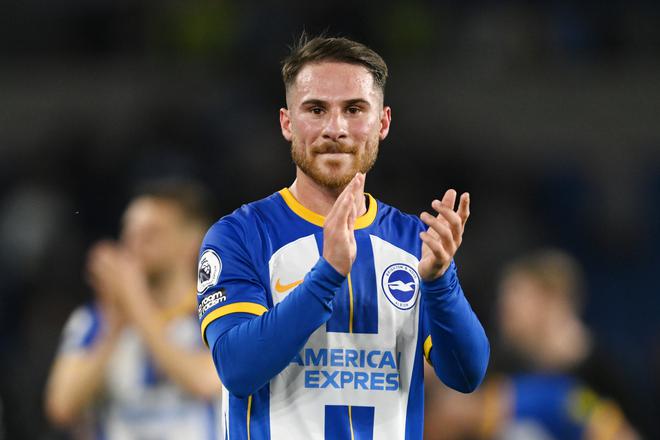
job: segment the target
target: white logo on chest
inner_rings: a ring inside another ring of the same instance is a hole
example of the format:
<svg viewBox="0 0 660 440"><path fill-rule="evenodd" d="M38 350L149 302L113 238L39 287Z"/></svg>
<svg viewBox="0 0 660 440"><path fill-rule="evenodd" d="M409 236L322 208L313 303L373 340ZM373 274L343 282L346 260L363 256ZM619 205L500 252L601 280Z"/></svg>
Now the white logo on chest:
<svg viewBox="0 0 660 440"><path fill-rule="evenodd" d="M407 310L411 308L415 305L419 292L419 277L417 273L411 266L401 263L396 263L387 267L381 278L381 285L386 298L396 307L402 310Z"/></svg>

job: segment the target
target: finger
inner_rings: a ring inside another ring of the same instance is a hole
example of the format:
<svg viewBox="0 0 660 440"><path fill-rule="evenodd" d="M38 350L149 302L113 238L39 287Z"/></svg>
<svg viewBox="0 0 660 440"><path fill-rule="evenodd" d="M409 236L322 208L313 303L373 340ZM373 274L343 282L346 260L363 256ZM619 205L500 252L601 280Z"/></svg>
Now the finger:
<svg viewBox="0 0 660 440"><path fill-rule="evenodd" d="M463 223L461 217L454 211L448 208L443 205L434 205L434 207L437 211L438 215L436 218L444 220L446 222L452 233L455 241L460 244L461 239L463 231Z"/></svg>
<svg viewBox="0 0 660 440"><path fill-rule="evenodd" d="M331 227L337 224L341 229L342 225L347 225L349 218L351 214L354 209L354 198L353 193L348 193L342 200L338 207L333 220L330 224Z"/></svg>
<svg viewBox="0 0 660 440"><path fill-rule="evenodd" d="M334 216L337 210L342 204L347 196L354 191L354 186L358 177L357 173L344 189L340 195L339 195L330 211L325 219L329 219Z"/></svg>
<svg viewBox="0 0 660 440"><path fill-rule="evenodd" d="M454 189L450 189L445 192L445 193L442 199L442 204L447 207L453 210L454 208L457 193Z"/></svg>
<svg viewBox="0 0 660 440"><path fill-rule="evenodd" d="M470 195L466 192L461 195L458 208L457 213L461 219L462 225L464 226L469 218L470 212Z"/></svg>
<svg viewBox="0 0 660 440"><path fill-rule="evenodd" d="M355 182L355 184L353 188L353 193L355 197L355 200L360 200L361 197L363 197L366 178L365 174L361 173L357 173L355 177L354 176Z"/></svg>
<svg viewBox="0 0 660 440"><path fill-rule="evenodd" d="M442 245L442 243L436 239L435 239L427 232L421 232L419 236L423 242L431 251L437 259L441 262L445 262L450 260L450 255Z"/></svg>
<svg viewBox="0 0 660 440"><path fill-rule="evenodd" d="M421 216L422 221L429 226L432 230L436 232L438 236L437 240L441 241L444 248L453 255L457 246L452 232L450 228L444 224L438 219L428 213L424 212Z"/></svg>
<svg viewBox="0 0 660 440"><path fill-rule="evenodd" d="M432 203L432 208L438 213L435 218L441 219L439 220L445 221L445 217L439 213L443 210L445 210L453 212L453 210L445 205L441 202L436 199Z"/></svg>
<svg viewBox="0 0 660 440"><path fill-rule="evenodd" d="M440 207L444 206L440 200L436 199L434 199L431 204L432 208L437 212L439 211ZM444 221L444 218L440 215L436 215L436 219L437 218L443 221Z"/></svg>

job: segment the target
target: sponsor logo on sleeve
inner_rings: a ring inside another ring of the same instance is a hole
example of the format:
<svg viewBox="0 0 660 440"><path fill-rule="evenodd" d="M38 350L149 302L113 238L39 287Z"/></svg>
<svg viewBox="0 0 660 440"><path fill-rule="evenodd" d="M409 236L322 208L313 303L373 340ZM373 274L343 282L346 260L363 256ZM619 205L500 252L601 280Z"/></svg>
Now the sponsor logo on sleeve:
<svg viewBox="0 0 660 440"><path fill-rule="evenodd" d="M201 320L205 313L212 308L221 303L227 300L224 289L220 289L220 290L211 294L206 297L199 303L198 308L198 318Z"/></svg>
<svg viewBox="0 0 660 440"><path fill-rule="evenodd" d="M209 249L204 252L200 258L198 268L197 292L201 296L208 288L217 284L222 268L222 263L220 258L215 251Z"/></svg>
<svg viewBox="0 0 660 440"><path fill-rule="evenodd" d="M396 307L402 310L407 310L411 308L415 305L419 291L419 277L416 271L410 266L406 264L391 264L383 273L381 280L382 289L387 299Z"/></svg>

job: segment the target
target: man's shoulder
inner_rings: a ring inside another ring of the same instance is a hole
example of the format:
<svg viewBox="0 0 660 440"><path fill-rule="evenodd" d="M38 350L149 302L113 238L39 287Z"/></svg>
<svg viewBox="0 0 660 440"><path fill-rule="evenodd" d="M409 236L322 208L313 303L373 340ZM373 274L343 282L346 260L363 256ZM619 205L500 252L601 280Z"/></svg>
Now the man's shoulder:
<svg viewBox="0 0 660 440"><path fill-rule="evenodd" d="M79 306L73 310L64 326L60 349L60 353L64 353L87 348L92 345L98 334L101 326L101 316L97 305L93 302L89 302Z"/></svg>
<svg viewBox="0 0 660 440"><path fill-rule="evenodd" d="M240 225L246 225L253 224L263 219L267 213L275 208L278 204L278 198L282 197L276 192L264 198L244 204L230 213L220 218L213 226L225 224L226 223Z"/></svg>
<svg viewBox="0 0 660 440"><path fill-rule="evenodd" d="M424 227L419 217L405 212L380 200L377 200L378 206L378 216L380 223L389 223L397 225L416 227Z"/></svg>
<svg viewBox="0 0 660 440"><path fill-rule="evenodd" d="M272 214L281 204L281 196L276 192L267 197L243 205L229 214L222 217L211 226L205 237L205 242L214 241L220 237L225 237L242 241L249 237L255 238L272 216Z"/></svg>

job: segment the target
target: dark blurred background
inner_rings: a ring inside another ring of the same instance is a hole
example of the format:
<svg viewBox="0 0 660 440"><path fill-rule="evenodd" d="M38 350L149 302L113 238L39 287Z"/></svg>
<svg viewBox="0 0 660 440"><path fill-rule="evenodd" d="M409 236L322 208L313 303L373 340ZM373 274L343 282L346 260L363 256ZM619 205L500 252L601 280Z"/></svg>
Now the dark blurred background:
<svg viewBox="0 0 660 440"><path fill-rule="evenodd" d="M578 257L587 271L588 291L585 318L617 368L625 373L627 387L645 412L636 422L648 438L660 438L657 422L660 375L660 252L660 15L659 2L625 1L580 3L528 1L280 2L76 0L3 2L0 15L0 403L5 439L59 439L43 418L42 394L48 368L57 347L61 327L73 307L91 297L82 276L86 249L93 241L116 234L121 212L134 184L145 178L177 175L198 177L215 192L218 216L290 184L295 173L286 144L279 133L278 110L285 103L278 63L301 30L346 35L372 46L387 60L391 72L385 100L393 108L393 125L366 188L379 199L416 214L449 187L472 192L472 216L458 260L464 289L485 324L492 327L496 280L504 262L537 246L558 246Z"/></svg>

